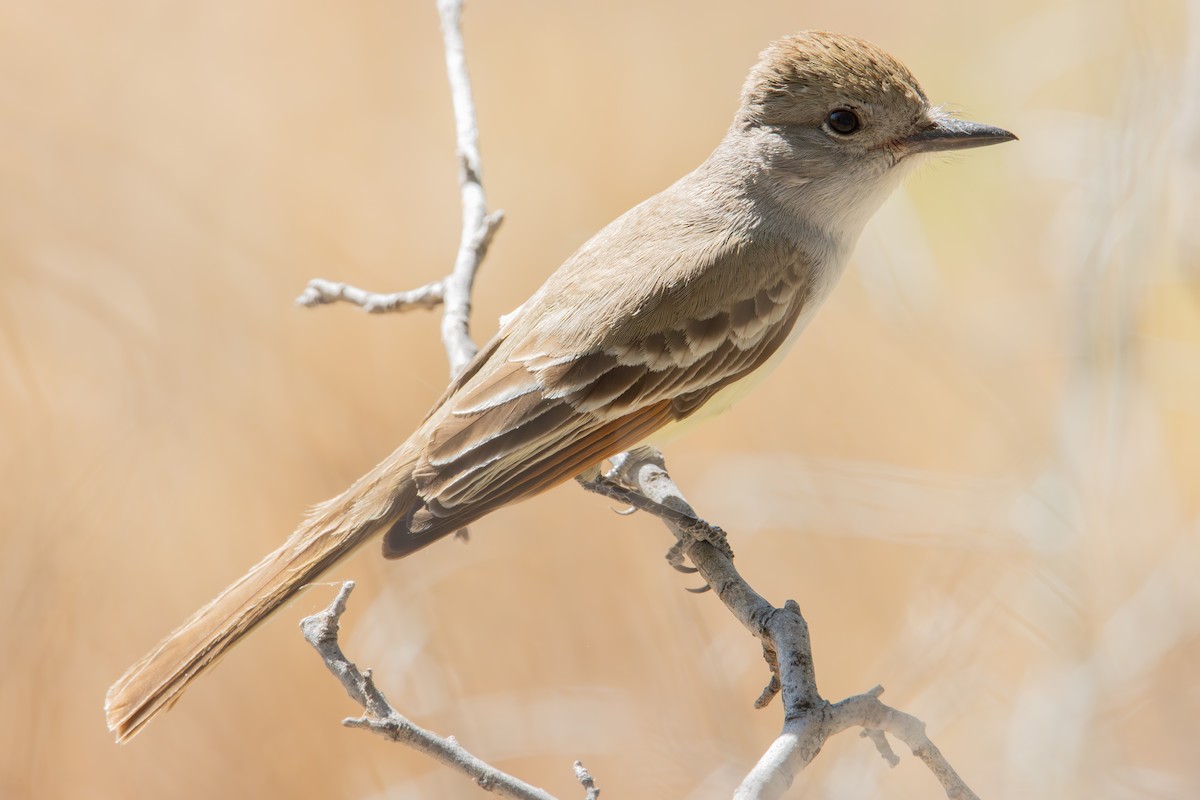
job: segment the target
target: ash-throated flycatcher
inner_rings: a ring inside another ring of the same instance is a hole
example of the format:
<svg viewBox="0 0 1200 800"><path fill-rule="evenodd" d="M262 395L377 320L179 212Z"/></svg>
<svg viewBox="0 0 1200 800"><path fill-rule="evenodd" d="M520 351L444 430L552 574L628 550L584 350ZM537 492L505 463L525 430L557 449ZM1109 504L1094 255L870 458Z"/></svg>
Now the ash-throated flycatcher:
<svg viewBox="0 0 1200 800"><path fill-rule="evenodd" d="M765 368L806 323L841 272L861 229L919 154L989 145L1016 138L1006 130L950 118L930 104L909 69L882 51L854 37L807 31L772 43L750 71L732 127L710 157L691 174L618 218L581 247L514 313L450 386L409 440L339 496L316 507L287 541L193 616L125 674L107 693L107 722L121 742L178 698L186 685L293 594L369 538L382 533L384 556L397 559L495 510L559 484L678 421L727 404L730 389Z"/></svg>

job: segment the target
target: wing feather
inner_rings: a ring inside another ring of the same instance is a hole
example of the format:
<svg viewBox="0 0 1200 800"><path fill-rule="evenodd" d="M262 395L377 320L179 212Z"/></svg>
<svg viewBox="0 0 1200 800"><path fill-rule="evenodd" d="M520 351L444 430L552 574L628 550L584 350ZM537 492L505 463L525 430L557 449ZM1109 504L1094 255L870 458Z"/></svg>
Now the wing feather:
<svg viewBox="0 0 1200 800"><path fill-rule="evenodd" d="M395 524L385 536L384 555L390 558L401 557L447 533L462 527L495 509L546 490L576 475L607 457L628 449L671 420L670 403L663 402L655 406L650 406L587 431L585 435L565 437L571 446L544 449L538 458L525 460L519 469L509 469L485 482L475 481L461 487L469 491L468 502L446 503L452 496L440 495L426 499L425 505Z"/></svg>
<svg viewBox="0 0 1200 800"><path fill-rule="evenodd" d="M726 294L716 290L710 279L715 266L694 270L695 280L673 279L645 283L646 297L635 302L623 299L622 313L606 332L578 328L577 320L595 318L535 296L511 317L426 421L427 446L413 470L422 502L387 534L384 554L400 556L505 504L540 492L637 443L670 422L692 414L721 389L756 370L787 337L811 291L810 274L792 253L767 247L760 257L779 260L771 269L759 268ZM590 295L583 271L577 269L562 280L575 280L580 302L613 306ZM727 253L704 256L710 260L734 257L732 244Z"/></svg>

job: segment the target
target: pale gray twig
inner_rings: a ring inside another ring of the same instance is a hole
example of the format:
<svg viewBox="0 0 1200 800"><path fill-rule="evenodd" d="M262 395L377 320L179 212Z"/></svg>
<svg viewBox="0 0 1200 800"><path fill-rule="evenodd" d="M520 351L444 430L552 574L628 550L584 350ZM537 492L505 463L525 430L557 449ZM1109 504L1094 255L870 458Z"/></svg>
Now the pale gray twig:
<svg viewBox="0 0 1200 800"><path fill-rule="evenodd" d="M313 278L295 302L300 305L309 307L341 301L349 302L370 313L405 311L414 308L433 308L443 304L444 290L443 281L437 281L413 290L385 294L366 290L341 282Z"/></svg>
<svg viewBox="0 0 1200 800"><path fill-rule="evenodd" d="M863 738L870 739L877 749L883 759L892 767L898 766L900 760L892 748L890 742L882 730L864 728L859 735Z"/></svg>
<svg viewBox="0 0 1200 800"><path fill-rule="evenodd" d="M441 332L452 376L457 375L473 357L477 349L468 332L473 282L493 237L503 219L503 211L489 213L482 181L475 110L466 64L461 29L461 0L437 0L456 124L456 141L462 209L462 231L452 271L445 278L414 290L388 293L368 291L345 283L318 279L311 280L296 302L309 307L340 301L349 302L373 313L396 312L443 305Z"/></svg>
<svg viewBox="0 0 1200 800"><path fill-rule="evenodd" d="M596 786L593 778L587 769L583 766L582 762L577 760L573 766L576 778L585 789L585 800L598 800L600 795L600 791Z"/></svg>
<svg viewBox="0 0 1200 800"><path fill-rule="evenodd" d="M904 742L932 771L951 800L979 800L926 735L923 721L881 703L882 686L831 705L817 690L808 628L797 604L789 599L782 608L775 608L744 581L721 545L693 535L698 523L705 526L669 476L660 451L642 446L612 459L613 468L607 477L628 487L668 510L659 515L684 547L686 556L734 616L763 643L764 655L773 673L769 684L755 705L765 706L775 694L781 694L784 707L784 729L735 792L735 800L763 800L781 797L798 773L817 755L827 738L847 728L860 727L873 740L883 756L894 764L895 756L883 735L890 734Z"/></svg>
<svg viewBox="0 0 1200 800"><path fill-rule="evenodd" d="M466 68L461 31L461 0L438 0L447 64L455 114L463 212L463 232L454 267L448 277L411 291L384 294L368 291L342 283L318 279L311 281L297 302L307 307L344 300L371 312L405 311L414 308L443 307L442 340L454 376L468 363L476 351L468 326L473 280L502 217L502 212L488 213L482 184L474 107ZM338 642L339 621L354 583L347 581L327 609L300 622L306 639L318 651L330 672L340 681L350 697L364 709L364 716L344 719L346 727L364 728L395 742L406 744L471 777L482 788L502 796L524 800L556 800L551 795L493 767L466 751L452 736L443 738L418 726L396 711L373 681L370 670L360 671L344 654ZM596 800L599 794L590 775L577 760L574 773L587 792L587 800Z"/></svg>
<svg viewBox="0 0 1200 800"><path fill-rule="evenodd" d="M365 715L342 720L347 727L364 728L392 741L405 744L468 776L482 788L502 796L519 800L556 800L552 795L498 770L466 751L453 737L442 738L416 725L395 711L373 681L370 670L361 671L345 656L338 643L339 621L346 608L346 601L354 586L353 581L345 581L329 608L301 620L301 626L306 640L318 651L329 670L341 683L352 700L364 707Z"/></svg>
<svg viewBox="0 0 1200 800"><path fill-rule="evenodd" d="M443 34L445 55L454 109L462 202L462 233L453 271L445 280L445 305L442 321L442 336L451 364L451 375L457 374L475 354L476 348L469 334L469 318L474 277L495 232L504 215L499 211L489 215L481 177L481 163L478 145L478 131L461 30L461 0L437 0Z"/></svg>

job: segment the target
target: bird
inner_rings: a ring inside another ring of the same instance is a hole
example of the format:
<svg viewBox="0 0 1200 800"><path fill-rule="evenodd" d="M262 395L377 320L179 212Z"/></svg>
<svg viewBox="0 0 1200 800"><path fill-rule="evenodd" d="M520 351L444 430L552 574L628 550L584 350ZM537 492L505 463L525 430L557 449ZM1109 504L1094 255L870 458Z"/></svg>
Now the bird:
<svg viewBox="0 0 1200 800"><path fill-rule="evenodd" d="M608 458L723 408L776 364L837 281L866 222L922 155L1008 142L1017 138L1004 129L960 119L931 104L915 77L900 61L860 38L822 31L805 31L771 42L748 74L731 127L697 169L620 216L583 244L513 313L450 384L409 438L341 494L314 507L286 541L177 628L114 683L105 698L106 723L119 742L126 742L179 697L186 687L289 598L359 546L379 536L385 558L402 558L498 509L588 472Z"/></svg>

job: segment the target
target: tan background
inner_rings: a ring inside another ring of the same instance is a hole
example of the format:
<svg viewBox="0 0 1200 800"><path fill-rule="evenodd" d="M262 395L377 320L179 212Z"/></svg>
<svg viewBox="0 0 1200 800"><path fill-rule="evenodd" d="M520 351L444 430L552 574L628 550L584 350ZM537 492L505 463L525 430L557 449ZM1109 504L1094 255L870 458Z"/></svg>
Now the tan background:
<svg viewBox="0 0 1200 800"><path fill-rule="evenodd" d="M821 688L834 699L884 683L888 700L923 717L944 751L985 798L1182 798L1200 795L1195 733L1200 722L1200 235L1200 3L970 2L475 2L465 17L490 200L509 214L478 284L476 330L482 338L593 230L697 164L724 132L744 73L768 39L809 26L859 33L905 59L933 98L1020 133L1023 141L927 166L870 223L846 279L784 367L749 399L669 451L675 475L704 512L730 529L742 572L774 601L797 598L812 625ZM422 758L337 724L353 709L296 631L297 619L329 601L328 588L306 592L129 747L114 747L102 725L103 692L133 659L287 534L307 505L330 496L402 440L446 381L434 316L366 317L347 307L307 311L289 305L309 277L326 276L386 290L417 286L449 269L459 220L450 110L433 2L114 2L6 3L0 11L0 438L0 796L18 798L483 797L479 790ZM398 564L364 551L332 576L358 578L344 643L404 711L497 764L565 797L579 796L569 765L581 757L611 798L725 797L779 729L778 711L750 709L765 676L756 645L710 596L694 597L664 564L666 530L569 486L476 524L470 546L447 541ZM867 742L846 734L831 742L791 795L818 798L939 797L935 782L911 757L890 771Z"/></svg>

